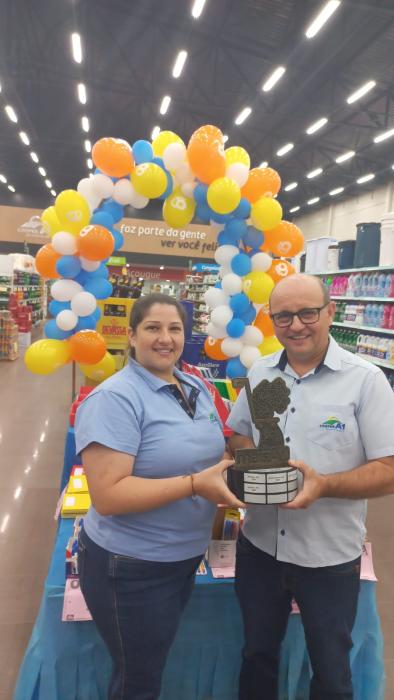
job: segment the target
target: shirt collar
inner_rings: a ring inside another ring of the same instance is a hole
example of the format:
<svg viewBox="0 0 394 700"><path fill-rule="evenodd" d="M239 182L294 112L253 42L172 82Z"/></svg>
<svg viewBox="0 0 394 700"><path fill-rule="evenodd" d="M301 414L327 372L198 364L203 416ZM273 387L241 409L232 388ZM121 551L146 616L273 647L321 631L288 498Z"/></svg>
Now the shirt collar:
<svg viewBox="0 0 394 700"><path fill-rule="evenodd" d="M323 366L326 366L334 371L340 370L342 365L340 356L341 352L341 348L333 338L329 335L329 344L326 353L324 357L314 370L314 375L320 372ZM286 349L285 349L271 356L269 366L276 366L283 372L285 371L288 361Z"/></svg>
<svg viewBox="0 0 394 700"><path fill-rule="evenodd" d="M168 382L158 377L145 368L135 360L133 358L129 358L129 362L128 366L131 371L139 375L149 386L154 391L158 391L164 387L169 386L174 383ZM176 367L174 369L174 374L180 382L189 386L192 388L196 388L194 384L185 380L183 373Z"/></svg>

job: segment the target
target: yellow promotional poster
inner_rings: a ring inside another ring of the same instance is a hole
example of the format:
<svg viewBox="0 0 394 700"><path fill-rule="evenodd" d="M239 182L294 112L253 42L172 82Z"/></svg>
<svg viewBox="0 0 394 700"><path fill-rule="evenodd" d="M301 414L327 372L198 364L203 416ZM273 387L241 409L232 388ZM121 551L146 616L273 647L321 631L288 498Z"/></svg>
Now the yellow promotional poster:
<svg viewBox="0 0 394 700"><path fill-rule="evenodd" d="M125 354L128 344L128 332L130 313L135 300L122 298L110 297L106 299L97 301L102 314L97 326L97 331L104 337L108 351L114 356L117 371L124 366Z"/></svg>

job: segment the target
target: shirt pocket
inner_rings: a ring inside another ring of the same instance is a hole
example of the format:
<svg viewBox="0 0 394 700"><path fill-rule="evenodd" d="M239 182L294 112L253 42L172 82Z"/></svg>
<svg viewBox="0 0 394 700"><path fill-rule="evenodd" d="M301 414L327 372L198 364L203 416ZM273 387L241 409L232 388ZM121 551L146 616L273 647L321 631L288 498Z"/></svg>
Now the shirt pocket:
<svg viewBox="0 0 394 700"><path fill-rule="evenodd" d="M353 406L349 405L312 403L309 408L311 419L308 420L310 426L306 432L307 439L321 448L332 451L337 450L339 451L354 444L357 439L358 431L357 423Z"/></svg>

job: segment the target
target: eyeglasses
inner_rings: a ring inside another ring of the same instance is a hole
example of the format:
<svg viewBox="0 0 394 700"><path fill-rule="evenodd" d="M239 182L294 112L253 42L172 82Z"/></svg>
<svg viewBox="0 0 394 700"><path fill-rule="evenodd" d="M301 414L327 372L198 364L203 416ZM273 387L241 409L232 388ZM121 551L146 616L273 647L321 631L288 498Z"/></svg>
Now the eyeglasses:
<svg viewBox="0 0 394 700"><path fill-rule="evenodd" d="M296 315L303 324L308 325L316 323L319 319L321 310L328 306L329 302L328 302L321 307L305 308L297 312L285 311L269 315L275 326L283 328L291 326Z"/></svg>

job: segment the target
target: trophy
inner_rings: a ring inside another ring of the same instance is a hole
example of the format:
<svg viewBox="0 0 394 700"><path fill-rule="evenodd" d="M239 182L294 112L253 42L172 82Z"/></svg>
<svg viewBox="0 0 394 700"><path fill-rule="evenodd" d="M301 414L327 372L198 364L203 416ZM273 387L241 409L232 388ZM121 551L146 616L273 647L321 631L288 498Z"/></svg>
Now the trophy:
<svg viewBox="0 0 394 700"><path fill-rule="evenodd" d="M252 420L260 435L258 446L254 448L236 449L235 454L235 463L227 471L227 483L230 489L239 499L248 504L277 504L291 502L297 494L297 470L288 465L290 454L289 448L284 444L283 435L279 426L279 417L275 417L273 413L280 414L285 411L290 401L289 396L290 392L283 380L279 377L272 381L263 380L251 391L249 380L245 378L236 378L231 381L235 388L245 387L248 403Z"/></svg>

